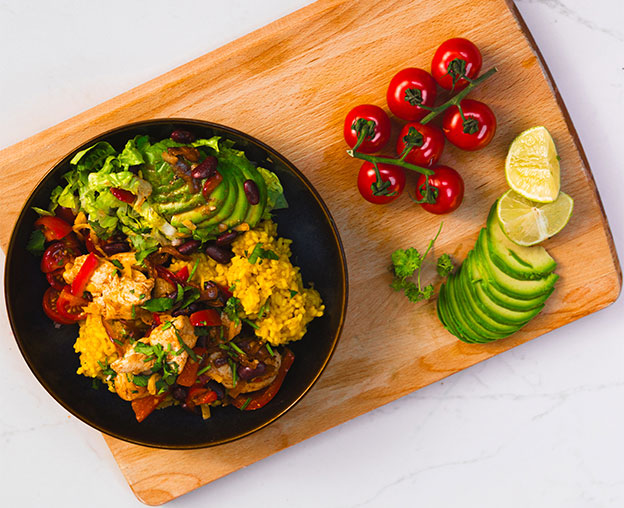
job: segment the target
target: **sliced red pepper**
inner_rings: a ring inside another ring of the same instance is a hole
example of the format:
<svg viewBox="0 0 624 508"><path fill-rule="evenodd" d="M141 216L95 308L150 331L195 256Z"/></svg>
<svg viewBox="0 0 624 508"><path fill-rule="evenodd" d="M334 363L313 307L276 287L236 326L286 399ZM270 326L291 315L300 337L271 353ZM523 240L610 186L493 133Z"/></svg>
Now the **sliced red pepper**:
<svg viewBox="0 0 624 508"><path fill-rule="evenodd" d="M72 226L65 221L57 217L51 216L43 216L35 221L35 227L41 229L44 235L46 241L51 242L49 241L60 240L72 232Z"/></svg>
<svg viewBox="0 0 624 508"><path fill-rule="evenodd" d="M189 387L193 386L196 382L199 369L201 362L196 362L190 357L189 357L182 371L178 376L176 380L177 384L182 386ZM202 358L205 356L206 350L205 348L197 347L193 348L193 352L197 355L198 358Z"/></svg>
<svg viewBox="0 0 624 508"><path fill-rule="evenodd" d="M46 277L50 286L60 291L64 288L66 284L63 278L64 268L62 268L52 272L46 273Z"/></svg>
<svg viewBox="0 0 624 508"><path fill-rule="evenodd" d="M111 188L110 191L114 197L126 203L131 204L136 200L136 195L126 190L118 188Z"/></svg>
<svg viewBox="0 0 624 508"><path fill-rule="evenodd" d="M186 399L186 403L188 407L192 408L198 405L204 404L208 404L215 401L218 397L216 392L210 389L199 386L193 386L189 391Z"/></svg>
<svg viewBox="0 0 624 508"><path fill-rule="evenodd" d="M156 326L158 326L161 324L161 320L160 319L159 314L154 312L153 314L152 312L152 317Z"/></svg>
<svg viewBox="0 0 624 508"><path fill-rule="evenodd" d="M187 285L187 281L180 278L175 274L161 265L155 265L157 275L161 278L166 280L175 286L179 284L183 286Z"/></svg>
<svg viewBox="0 0 624 508"><path fill-rule="evenodd" d="M146 419L162 401L165 397L167 393L159 395L149 395L149 396L134 400L131 402L132 408L135 412L136 418L139 423Z"/></svg>
<svg viewBox="0 0 624 508"><path fill-rule="evenodd" d="M82 297L90 278L98 266L99 262L95 254L89 253L86 258L74 280L71 285L71 293L75 296Z"/></svg>
<svg viewBox="0 0 624 508"><path fill-rule="evenodd" d="M190 316L190 321L192 325L196 327L207 326L220 326L222 323L221 318L219 312L214 309L205 309L192 313Z"/></svg>
<svg viewBox="0 0 624 508"><path fill-rule="evenodd" d="M229 289L229 288L223 285L222 285L215 282L213 283L218 287L226 301L233 296L233 294Z"/></svg>
<svg viewBox="0 0 624 508"><path fill-rule="evenodd" d="M246 394L241 394L232 400L232 404L239 409L244 410L255 410L264 406L274 398L283 383L284 379L294 360L294 354L289 349L285 349L282 355L282 361L275 380L267 387L259 391Z"/></svg>
<svg viewBox="0 0 624 508"><path fill-rule="evenodd" d="M188 281L189 275L189 271L188 266L185 265L185 266L173 274L181 280L186 281Z"/></svg>

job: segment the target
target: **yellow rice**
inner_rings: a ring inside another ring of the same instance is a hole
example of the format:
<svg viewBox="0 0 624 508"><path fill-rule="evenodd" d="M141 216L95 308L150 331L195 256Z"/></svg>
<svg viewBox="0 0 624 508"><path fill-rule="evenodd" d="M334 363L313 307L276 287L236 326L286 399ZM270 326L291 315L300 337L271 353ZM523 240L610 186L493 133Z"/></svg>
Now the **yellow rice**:
<svg viewBox="0 0 624 508"><path fill-rule="evenodd" d="M109 338L103 325L101 320L101 316L94 314L87 314L86 319L80 322L79 329L79 335L74 345L74 349L80 356L80 366L77 370L77 374L82 374L88 377L100 377L102 370L100 363L106 366L118 357L115 346Z"/></svg>

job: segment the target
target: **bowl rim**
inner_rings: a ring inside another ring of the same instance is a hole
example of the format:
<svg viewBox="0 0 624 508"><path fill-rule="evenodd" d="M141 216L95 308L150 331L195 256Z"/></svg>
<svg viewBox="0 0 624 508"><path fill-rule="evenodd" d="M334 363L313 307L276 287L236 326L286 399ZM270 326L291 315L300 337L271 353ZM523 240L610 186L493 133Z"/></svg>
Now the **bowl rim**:
<svg viewBox="0 0 624 508"><path fill-rule="evenodd" d="M322 375L334 354L344 327L348 303L349 283L345 251L336 224L327 206L318 192L304 174L283 155L265 143L250 135L228 126L209 121L179 117L149 119L123 124L102 132L80 144L55 162L41 177L26 198L14 225L6 251L4 281L5 304L11 330L22 357L37 380L54 400L80 421L104 434L125 442L150 448L179 450L207 448L239 440L268 426L293 408L310 390ZM187 444L178 445L162 444L127 437L107 429L80 414L58 396L41 375L26 351L16 326L9 298L10 281L13 277L9 269L18 231L25 219L25 215L28 210L28 204L53 171L79 151L100 140L121 130L161 124L177 124L217 129L247 140L263 149L272 157L278 160L302 182L318 204L330 227L333 238L339 250L338 259L342 286L341 311L337 328L332 341L330 351L317 373L304 389L290 404L264 422L237 436L207 443Z"/></svg>

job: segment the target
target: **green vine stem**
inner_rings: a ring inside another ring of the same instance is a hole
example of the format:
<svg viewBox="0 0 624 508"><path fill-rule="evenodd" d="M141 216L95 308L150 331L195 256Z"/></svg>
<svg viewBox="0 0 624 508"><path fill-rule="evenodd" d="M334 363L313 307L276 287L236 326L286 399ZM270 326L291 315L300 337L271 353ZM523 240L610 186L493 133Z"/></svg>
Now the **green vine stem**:
<svg viewBox="0 0 624 508"><path fill-rule="evenodd" d="M347 154L352 157L373 163L373 164L382 163L403 167L403 168L429 176L434 174L434 171L428 168L423 167L408 163L403 160L389 157L383 157L360 153L352 149L347 151Z"/></svg>

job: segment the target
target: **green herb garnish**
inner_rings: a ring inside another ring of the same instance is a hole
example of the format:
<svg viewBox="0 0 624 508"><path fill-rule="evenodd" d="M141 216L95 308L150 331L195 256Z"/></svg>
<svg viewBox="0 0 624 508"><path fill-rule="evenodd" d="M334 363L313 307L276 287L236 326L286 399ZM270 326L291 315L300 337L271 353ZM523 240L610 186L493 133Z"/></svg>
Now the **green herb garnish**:
<svg viewBox="0 0 624 508"><path fill-rule="evenodd" d="M240 408L241 411L246 409L250 402L251 402L251 398L247 398L243 405Z"/></svg>
<svg viewBox="0 0 624 508"><path fill-rule="evenodd" d="M258 329L259 327L259 326L250 320L246 318L242 318L242 320L254 329Z"/></svg>
<svg viewBox="0 0 624 508"><path fill-rule="evenodd" d="M291 298L298 294L298 291L292 290L290 290L290 294Z"/></svg>
<svg viewBox="0 0 624 508"><path fill-rule="evenodd" d="M197 376L199 376L206 372L210 369L211 369L211 365L208 365L198 371L197 374Z"/></svg>
<svg viewBox="0 0 624 508"><path fill-rule="evenodd" d="M261 307L259 312L258 315L258 320L261 320L269 307L269 298L267 298L267 299Z"/></svg>
<svg viewBox="0 0 624 508"><path fill-rule="evenodd" d="M263 259L279 260L279 256L274 252L270 250L264 249L262 247L262 243L257 243L248 258L249 263L254 264L260 259L260 265Z"/></svg>
<svg viewBox="0 0 624 508"><path fill-rule="evenodd" d="M172 309L174 304L173 300L164 296L159 298L153 298L144 302L140 307L151 312L165 312Z"/></svg>
<svg viewBox="0 0 624 508"><path fill-rule="evenodd" d="M275 356L275 355L269 343L266 343L266 348L269 353L272 357Z"/></svg>
<svg viewBox="0 0 624 508"><path fill-rule="evenodd" d="M120 270L123 270L124 267L120 261L115 259L111 259L110 262L116 267Z"/></svg>
<svg viewBox="0 0 624 508"><path fill-rule="evenodd" d="M190 281L192 279L196 272L198 267L199 261L199 257L198 257L195 262L189 275L187 279L187 281Z"/></svg>
<svg viewBox="0 0 624 508"><path fill-rule="evenodd" d="M452 271L454 267L453 263L450 257L450 255L445 253L441 255L438 259L436 267L438 273L441 277L445 277L449 275Z"/></svg>
<svg viewBox="0 0 624 508"><path fill-rule="evenodd" d="M45 249L45 237L42 231L38 229L32 231L29 240L26 247L27 251L36 256L40 256L44 253Z"/></svg>
<svg viewBox="0 0 624 508"><path fill-rule="evenodd" d="M223 310L231 321L233 321L237 326L240 322L239 314L239 308L240 300L233 296L228 299Z"/></svg>

